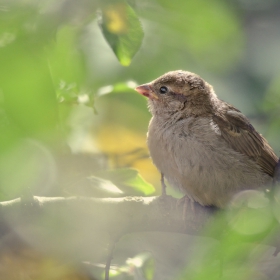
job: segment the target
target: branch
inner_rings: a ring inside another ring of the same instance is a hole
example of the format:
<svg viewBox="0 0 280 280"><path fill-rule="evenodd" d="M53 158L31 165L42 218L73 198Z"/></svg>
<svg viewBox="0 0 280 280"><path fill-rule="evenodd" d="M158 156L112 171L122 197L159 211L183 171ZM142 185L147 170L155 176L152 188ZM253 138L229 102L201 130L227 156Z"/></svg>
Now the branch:
<svg viewBox="0 0 280 280"><path fill-rule="evenodd" d="M10 231L14 231L22 238L26 241L40 247L44 250L52 250L60 254L75 254L77 250L89 253L92 248L90 244L103 241L107 244L108 240L117 239L127 233L143 231L156 231L175 232L191 234L198 234L212 215L213 209L190 203L195 207L194 211L189 211L187 215L183 215L183 205L178 203L178 200L170 196L158 197L134 197L112 198L96 198L74 197L65 198L61 197L35 197L32 202L24 202L20 198L0 203L0 218L6 224L1 223L0 237L6 234Z"/></svg>
<svg viewBox="0 0 280 280"><path fill-rule="evenodd" d="M66 225L60 233L62 238L64 233L69 234L69 228L73 231L93 231L98 229L98 231L113 232L115 236L122 235L130 232L147 231L157 231L176 232L190 234L197 234L204 226L212 215L214 210L211 208L203 207L196 203L194 211L190 211L183 216L183 205L178 203L178 200L170 196L158 197L133 197L111 198L97 198L75 197L64 198L62 197L35 197L32 202L24 202L20 198L0 203L2 219L12 224L25 227L36 226L42 226L41 221L46 218L51 219L53 223Z"/></svg>
<svg viewBox="0 0 280 280"><path fill-rule="evenodd" d="M55 197L34 197L32 202L27 202L17 199L0 203L0 238L9 233L14 232L27 243L44 252L74 258L78 260L89 260L105 263L111 248L111 244L127 233L150 231L173 232L199 236L206 236L215 238L219 236L215 230L202 230L213 220L215 209L208 207L203 207L196 203L191 202L187 205L188 211L184 212L185 205L169 195L160 197L127 197L117 198ZM225 226L228 221L219 220L219 229L223 230L223 221Z"/></svg>
<svg viewBox="0 0 280 280"><path fill-rule="evenodd" d="M33 197L33 201L26 201L20 198L0 203L0 239L14 233L31 246L46 253L68 259L81 261L88 260L94 263L106 263L108 275L114 244L119 238L128 233L150 231L173 232L197 235L206 224L211 220L213 209L190 203L193 211L183 214L184 204L178 203L178 199L166 195L159 197L129 197L117 198L55 197Z"/></svg>

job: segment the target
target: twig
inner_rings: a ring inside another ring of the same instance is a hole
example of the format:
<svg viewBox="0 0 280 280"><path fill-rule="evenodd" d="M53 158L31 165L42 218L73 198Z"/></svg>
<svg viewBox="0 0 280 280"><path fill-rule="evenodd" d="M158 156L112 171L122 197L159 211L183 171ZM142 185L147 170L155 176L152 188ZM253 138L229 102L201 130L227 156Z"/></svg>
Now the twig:
<svg viewBox="0 0 280 280"><path fill-rule="evenodd" d="M116 240L113 240L109 249L108 255L105 268L105 280L109 280L109 274L110 270L111 262L113 258L113 254L115 249Z"/></svg>

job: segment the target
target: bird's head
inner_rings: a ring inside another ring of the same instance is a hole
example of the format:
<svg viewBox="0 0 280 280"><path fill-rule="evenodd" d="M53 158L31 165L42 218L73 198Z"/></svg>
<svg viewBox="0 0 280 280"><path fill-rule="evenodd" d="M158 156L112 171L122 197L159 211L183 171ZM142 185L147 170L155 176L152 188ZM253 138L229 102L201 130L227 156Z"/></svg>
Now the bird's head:
<svg viewBox="0 0 280 280"><path fill-rule="evenodd" d="M189 111L189 113L193 113L193 111L203 111L207 110L211 98L216 96L211 86L199 76L193 73L180 70L179 70L166 73L153 81L149 83L138 86L135 90L141 94L149 98L149 104L152 114L156 114L162 112L166 112L173 113L184 110Z"/></svg>

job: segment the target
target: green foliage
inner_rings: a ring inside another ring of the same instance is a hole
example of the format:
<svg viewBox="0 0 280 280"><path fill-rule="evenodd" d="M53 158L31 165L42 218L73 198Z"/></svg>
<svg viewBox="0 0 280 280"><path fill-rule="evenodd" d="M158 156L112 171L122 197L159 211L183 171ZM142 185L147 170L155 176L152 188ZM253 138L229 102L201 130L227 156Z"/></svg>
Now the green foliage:
<svg viewBox="0 0 280 280"><path fill-rule="evenodd" d="M279 229L272 210L278 203L274 203L264 196L263 193L255 191L246 191L239 194L229 208L219 213L211 223L206 228L204 233L207 235L211 232L218 242L202 257L197 251L194 257L195 266L186 266L185 271L179 279L193 279L197 280L208 279L225 279L229 280L234 279L263 279L258 277L264 277L263 270L267 269L265 266L260 268L263 261L263 255L272 262L274 250L264 245L270 241ZM194 245L199 248L198 244Z"/></svg>
<svg viewBox="0 0 280 280"><path fill-rule="evenodd" d="M155 264L151 254L147 253L142 253L137 255L132 258L127 259L126 264L122 266L117 269L112 269L112 271L110 271L110 277L113 279L135 279L136 275L138 275L143 279L150 280L154 279L154 274Z"/></svg>
<svg viewBox="0 0 280 280"><path fill-rule="evenodd" d="M69 95L74 94L78 96L82 90L85 82L85 70L86 72L83 54L80 52L77 44L79 36L79 29L74 27L66 26L59 29L56 35L56 39L48 45L47 52L48 63L51 75L52 75L54 86L57 92L60 101L69 101Z"/></svg>
<svg viewBox="0 0 280 280"><path fill-rule="evenodd" d="M33 195L78 195L66 183L62 192L57 185L59 176L73 175L70 181L79 187L82 179L88 180L92 187L114 196L128 195L150 195L160 188L159 175L149 159L146 144L146 131L150 116L144 99L132 91L136 84L152 80L167 71L181 68L198 73L213 85L221 98L235 105L252 118L253 123L268 139L277 152L280 148L279 139L279 64L278 49L270 46L278 46L279 37L274 8L276 1L268 1L262 8L251 1L194 0L120 1L83 1L22 0L0 1L0 201ZM136 248L131 259L126 261L128 254L115 264L116 279L154 279L155 275L165 276L166 270L158 272L160 263L170 263L169 271L174 267L173 279L218 279L223 271L223 279L258 279L255 274L256 267L266 249L254 245L273 237L277 229L279 220L279 193L276 191L273 205L260 195L245 197L246 207L238 206L217 217L206 230L205 235L211 231L218 241L204 255L197 250L190 251L190 245L184 249L185 240L182 235L168 234L168 242L159 241L152 254L143 254L143 245ZM68 161L60 165L61 154L68 153L71 149L75 153L94 153L94 165L86 161L82 165L72 153L74 169ZM191 252L191 262L186 255L173 256L172 237L181 245L173 247L180 251ZM92 189L85 188L84 195L92 195ZM187 259L183 269L175 266L179 262L183 263ZM200 238L195 245L197 249L202 242ZM93 109L97 109L98 115L93 114ZM266 17L260 16L265 9Z"/></svg>
<svg viewBox="0 0 280 280"><path fill-rule="evenodd" d="M118 168L120 169L107 170L103 170L93 173L98 177L102 177L100 178L106 179L112 182L121 189L124 190L125 195L126 194L141 195L150 195L154 193L154 187L149 183L144 180L137 170L129 168Z"/></svg>
<svg viewBox="0 0 280 280"><path fill-rule="evenodd" d="M165 8L160 13L155 15L155 19L163 25L166 30L166 39L181 49L191 54L193 59L201 60L207 66L214 70L230 68L232 63L242 55L243 35L237 15L233 10L230 4L219 0L210 1L205 0L175 1L161 0L158 2ZM177 36L180 37L180 44L178 39ZM216 58L219 53L219 59Z"/></svg>
<svg viewBox="0 0 280 280"><path fill-rule="evenodd" d="M117 57L120 63L124 66L129 66L133 57L139 49L144 35L141 24L137 16L131 6L130 6L124 1L117 1L104 6L103 6L99 21L100 27L105 38Z"/></svg>
<svg viewBox="0 0 280 280"><path fill-rule="evenodd" d="M100 178L101 177L91 176L88 179L92 184L94 188L98 188L110 195L114 194L115 195L119 195L123 193L116 185L112 183L112 181Z"/></svg>

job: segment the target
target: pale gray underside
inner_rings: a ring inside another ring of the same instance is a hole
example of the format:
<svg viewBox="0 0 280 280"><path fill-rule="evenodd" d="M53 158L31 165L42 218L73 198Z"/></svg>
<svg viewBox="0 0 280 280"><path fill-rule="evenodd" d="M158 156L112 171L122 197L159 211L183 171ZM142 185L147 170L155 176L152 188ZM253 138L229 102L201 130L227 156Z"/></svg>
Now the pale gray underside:
<svg viewBox="0 0 280 280"><path fill-rule="evenodd" d="M164 175L171 185L178 188L192 199L203 205L213 205L219 207L225 207L234 194L245 189L256 189L272 181L271 177L264 173L258 165L247 156L240 153L232 149L229 145L222 137L218 126L211 119L190 117L174 123L170 123L156 116L154 116L150 123L148 135L148 145L153 162Z"/></svg>

